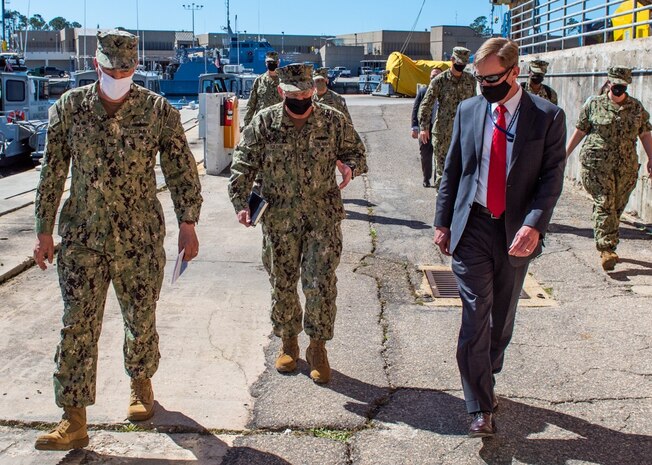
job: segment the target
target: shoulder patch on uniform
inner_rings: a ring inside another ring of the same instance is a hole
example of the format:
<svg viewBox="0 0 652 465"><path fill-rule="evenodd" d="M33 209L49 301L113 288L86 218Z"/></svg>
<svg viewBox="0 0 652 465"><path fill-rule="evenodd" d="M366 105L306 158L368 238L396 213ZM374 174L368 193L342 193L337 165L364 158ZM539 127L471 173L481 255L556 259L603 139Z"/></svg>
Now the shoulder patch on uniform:
<svg viewBox="0 0 652 465"><path fill-rule="evenodd" d="M50 107L48 111L48 124L51 126L55 126L61 123L61 122L58 109L58 105L55 104Z"/></svg>

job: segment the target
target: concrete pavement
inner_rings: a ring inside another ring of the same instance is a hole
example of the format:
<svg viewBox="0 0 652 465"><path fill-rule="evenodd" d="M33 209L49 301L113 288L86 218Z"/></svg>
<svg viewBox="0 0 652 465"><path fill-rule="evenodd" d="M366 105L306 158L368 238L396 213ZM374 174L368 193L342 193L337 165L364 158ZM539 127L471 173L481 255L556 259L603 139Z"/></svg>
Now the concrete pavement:
<svg viewBox="0 0 652 465"><path fill-rule="evenodd" d="M567 185L546 240L545 254L530 265L530 272L557 301L557 307L519 309L514 338L496 386L500 401L497 437L487 440L467 439L468 417L464 411L455 355L460 307L438 307L422 296L420 265L448 263L431 244L435 190L422 188L417 143L409 137L410 100L347 96L353 119L369 150L370 175L354 180L344 193L348 216L343 225L345 244L339 276L338 314L335 339L328 346L334 377L327 386L317 386L308 379L308 366L302 361L297 374L281 376L272 368L279 341L270 337L268 280L260 262L260 230L238 226L226 195L227 176L202 176L205 202L199 227L200 257L173 287L166 278L157 313L163 358L153 385L161 407L150 423L134 426L124 420L129 384L122 368L120 315L112 292L108 301L100 349L97 405L89 408L89 422L94 425L88 450L66 453L45 453L32 450L34 437L58 418L51 387L52 358L58 337L61 306L55 270L29 269L0 286L2 340L0 349L0 464L321 464L604 464L646 464L652 461L652 439L648 425L652 414L651 235L633 225L622 225L621 263L609 274L602 272L591 237L590 204L577 187ZM160 194L168 219L168 276L176 246L176 228L168 193ZM300 340L303 355L308 340Z"/></svg>

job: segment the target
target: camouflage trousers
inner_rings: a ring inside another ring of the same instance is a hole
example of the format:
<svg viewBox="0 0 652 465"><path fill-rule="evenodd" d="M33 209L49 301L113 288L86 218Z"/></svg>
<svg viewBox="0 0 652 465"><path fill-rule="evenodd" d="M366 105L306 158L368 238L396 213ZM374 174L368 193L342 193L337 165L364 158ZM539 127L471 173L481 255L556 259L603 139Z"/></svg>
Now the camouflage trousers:
<svg viewBox="0 0 652 465"><path fill-rule="evenodd" d="M282 338L289 338L297 335L304 329L309 337L321 340L329 340L333 338L336 310L337 284L336 269L340 261L342 246L342 236L340 222L321 224L311 224L309 219L304 217L266 222L263 226L263 242L262 259L269 276L271 287L271 319L275 335ZM302 311L297 288L299 276L305 298L305 315Z"/></svg>
<svg viewBox="0 0 652 465"><path fill-rule="evenodd" d="M63 242L58 254L57 263L60 285L64 304L63 323L60 342L55 355L56 369L54 376L55 399L58 406L83 407L94 404L99 340L108 286L112 282L123 315L125 334L123 349L125 370L132 379L151 378L157 370L159 361L158 336L155 325L155 309L162 283L165 260L165 253L161 244L148 246L120 256L116 256L89 249L79 244Z"/></svg>
<svg viewBox="0 0 652 465"><path fill-rule="evenodd" d="M623 212L637 181L639 167L638 163L611 163L607 160L601 159L599 155L590 153L581 155L582 167L581 179L585 189L594 199L593 212L594 233L596 244L596 248L600 251L615 251L619 242L619 230L620 218Z"/></svg>
<svg viewBox="0 0 652 465"><path fill-rule="evenodd" d="M434 159L434 169L435 173L434 180L434 187L438 189L440 185L443 174L444 166L446 157L450 143L450 136L448 137L436 136L433 132L432 137Z"/></svg>

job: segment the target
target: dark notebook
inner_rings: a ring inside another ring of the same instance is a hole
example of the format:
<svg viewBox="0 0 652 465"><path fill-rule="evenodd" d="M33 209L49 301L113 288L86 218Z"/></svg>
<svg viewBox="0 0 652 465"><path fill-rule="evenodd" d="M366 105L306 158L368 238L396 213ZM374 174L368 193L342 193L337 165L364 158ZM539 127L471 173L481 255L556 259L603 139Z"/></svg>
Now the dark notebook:
<svg viewBox="0 0 652 465"><path fill-rule="evenodd" d="M265 199L255 192L252 191L249 196L248 201L248 205L250 212L250 218L252 226L256 226L260 220L268 205L268 203Z"/></svg>

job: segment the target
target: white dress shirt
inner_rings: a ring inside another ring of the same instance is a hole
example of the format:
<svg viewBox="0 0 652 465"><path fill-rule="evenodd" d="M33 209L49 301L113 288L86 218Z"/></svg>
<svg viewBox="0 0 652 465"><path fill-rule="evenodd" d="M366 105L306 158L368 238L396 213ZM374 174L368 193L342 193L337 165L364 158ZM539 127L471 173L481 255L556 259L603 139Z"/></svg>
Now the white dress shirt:
<svg viewBox="0 0 652 465"><path fill-rule="evenodd" d="M494 102L491 106L493 118L488 114L486 115L484 128L482 154L479 171L478 185L474 201L484 206L487 207L487 194L489 167L492 142L494 127L493 121L497 121L498 115L497 108L499 104ZM522 95L523 91L519 84L517 93L504 104L506 108L505 118L506 130L510 124L513 116L518 108ZM510 164L513 146L513 143L508 140L506 150L506 169L508 172ZM512 125L509 132L515 136L518 122L518 116Z"/></svg>

